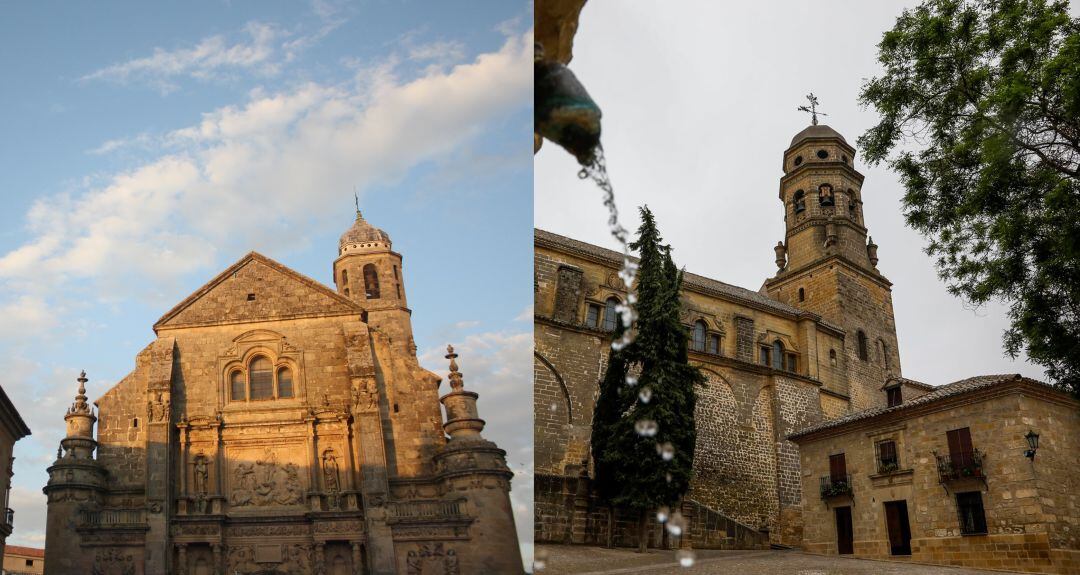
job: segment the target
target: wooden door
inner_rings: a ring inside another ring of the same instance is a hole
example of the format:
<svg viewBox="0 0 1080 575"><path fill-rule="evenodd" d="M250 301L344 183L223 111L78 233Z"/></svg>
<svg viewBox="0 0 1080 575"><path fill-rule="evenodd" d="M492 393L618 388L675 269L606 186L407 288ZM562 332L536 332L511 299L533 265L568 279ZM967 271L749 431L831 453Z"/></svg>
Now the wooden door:
<svg viewBox="0 0 1080 575"><path fill-rule="evenodd" d="M848 506L835 508L835 515L837 539L838 554L853 554L853 534L851 508Z"/></svg>
<svg viewBox="0 0 1080 575"><path fill-rule="evenodd" d="M890 554L895 555L911 555L910 541L911 537L906 501L893 501L884 503L886 522L890 547Z"/></svg>
<svg viewBox="0 0 1080 575"><path fill-rule="evenodd" d="M829 460L830 468L830 478L833 483L840 482L845 482L847 477L846 470L846 461L845 454L841 453L842 454L831 455Z"/></svg>
<svg viewBox="0 0 1080 575"><path fill-rule="evenodd" d="M973 447L969 428L968 427L947 431L947 438L950 456L955 470L973 463Z"/></svg>

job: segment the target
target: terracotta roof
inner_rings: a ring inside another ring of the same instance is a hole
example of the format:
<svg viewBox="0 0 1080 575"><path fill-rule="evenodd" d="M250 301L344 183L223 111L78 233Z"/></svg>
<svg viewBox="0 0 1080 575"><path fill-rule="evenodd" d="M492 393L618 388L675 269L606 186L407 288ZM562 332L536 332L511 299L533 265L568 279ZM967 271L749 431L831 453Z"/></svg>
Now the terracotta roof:
<svg viewBox="0 0 1080 575"><path fill-rule="evenodd" d="M844 416L812 425L787 436L788 439L794 439L824 430L844 426L853 422L871 419L888 414L911 410L948 398L983 390L997 385L1023 382L1044 387L1049 390L1058 391L1047 383L1024 377L1019 374L1002 374L975 376L938 387L923 385L933 390L926 394L904 402L894 407L876 407L848 414Z"/></svg>
<svg viewBox="0 0 1080 575"><path fill-rule="evenodd" d="M803 140L811 138L837 138L847 145L847 143L843 136L827 125L820 124L818 125L812 125L805 128L794 136L789 147L793 147Z"/></svg>
<svg viewBox="0 0 1080 575"><path fill-rule="evenodd" d="M716 293L726 299L758 306L787 315L802 316L813 316L820 323L839 332L844 332L841 328L823 320L813 314L771 298L755 291L733 285L693 273L684 272L684 287L697 288L701 291ZM617 268L621 266L622 254L618 252L540 229L534 229L534 241L551 244L570 252L576 252L604 260ZM632 258L635 262L638 258Z"/></svg>
<svg viewBox="0 0 1080 575"><path fill-rule="evenodd" d="M5 556L12 555L17 555L21 556L39 558L44 559L44 549L11 545L10 544L5 546Z"/></svg>
<svg viewBox="0 0 1080 575"><path fill-rule="evenodd" d="M939 388L935 386L918 381L898 376L890 376L882 387L882 389L895 382L903 385L907 385L927 391L933 391Z"/></svg>

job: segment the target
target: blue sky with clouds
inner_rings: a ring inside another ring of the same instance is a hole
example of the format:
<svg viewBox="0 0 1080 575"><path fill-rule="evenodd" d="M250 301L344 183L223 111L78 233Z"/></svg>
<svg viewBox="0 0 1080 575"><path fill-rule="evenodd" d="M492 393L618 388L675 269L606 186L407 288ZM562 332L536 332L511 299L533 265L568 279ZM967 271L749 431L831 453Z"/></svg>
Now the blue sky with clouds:
<svg viewBox="0 0 1080 575"><path fill-rule="evenodd" d="M16 513L12 544L43 546L45 469L53 459L79 368L88 370L91 396L97 397L132 369L135 354L155 337L150 327L161 314L248 251L255 250L328 284L338 235L352 223L354 188L368 221L388 231L405 259L404 271L422 363L434 372L446 372L443 348L448 341L458 345L467 386L481 393L480 412L490 421L487 435L506 448L516 473L514 499L522 538L531 542L531 286L532 173L531 132L531 6L528 2L287 2L23 3L8 5L0 24L0 255L0 382L34 432L17 444L12 506Z"/></svg>

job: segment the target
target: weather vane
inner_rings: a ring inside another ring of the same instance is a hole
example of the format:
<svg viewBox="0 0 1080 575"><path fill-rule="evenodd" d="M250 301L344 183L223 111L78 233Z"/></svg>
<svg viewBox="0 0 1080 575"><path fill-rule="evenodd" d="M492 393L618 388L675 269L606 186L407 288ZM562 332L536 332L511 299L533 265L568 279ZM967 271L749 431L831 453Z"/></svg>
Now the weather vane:
<svg viewBox="0 0 1080 575"><path fill-rule="evenodd" d="M357 217L361 214L359 206L358 194L355 187L354 188L354 199L356 210Z"/></svg>
<svg viewBox="0 0 1080 575"><path fill-rule="evenodd" d="M822 112L817 112L816 108L819 102L817 97L812 92L806 96L811 105L807 106L799 106L797 110L801 111L811 113L812 117L812 125L818 125L818 115L827 116L827 114Z"/></svg>

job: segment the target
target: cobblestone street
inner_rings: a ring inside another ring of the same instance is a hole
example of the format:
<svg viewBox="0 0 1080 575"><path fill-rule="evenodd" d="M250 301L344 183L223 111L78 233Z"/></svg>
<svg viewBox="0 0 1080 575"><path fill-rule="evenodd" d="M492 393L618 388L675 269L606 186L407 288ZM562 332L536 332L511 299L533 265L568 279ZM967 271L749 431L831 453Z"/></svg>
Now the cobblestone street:
<svg viewBox="0 0 1080 575"><path fill-rule="evenodd" d="M545 569L535 571L539 575L604 575L627 574L670 575L710 575L714 574L763 575L783 574L790 575L986 575L1002 572L950 567L922 565L896 561L876 561L837 557L829 557L807 554L797 551L719 551L703 550L697 551L695 564L688 568L678 567L673 551L650 550L647 555L640 555L630 549L611 549L583 546L544 546L537 546L537 557L546 557Z"/></svg>

